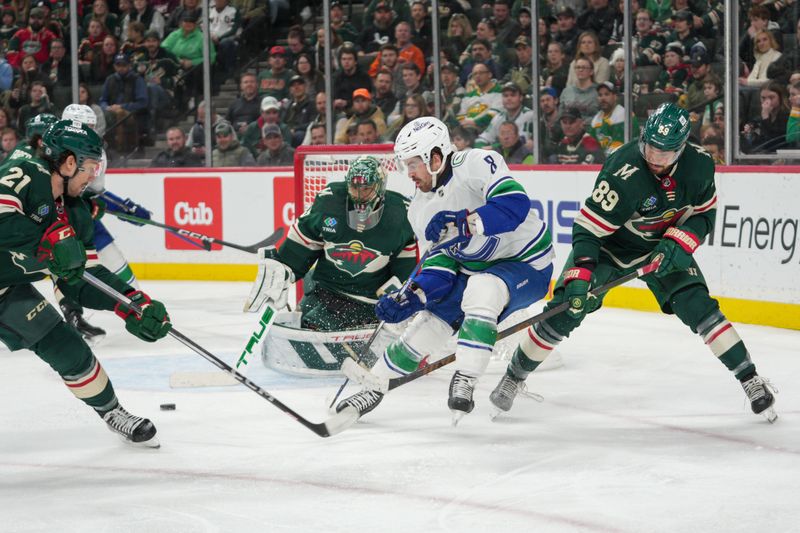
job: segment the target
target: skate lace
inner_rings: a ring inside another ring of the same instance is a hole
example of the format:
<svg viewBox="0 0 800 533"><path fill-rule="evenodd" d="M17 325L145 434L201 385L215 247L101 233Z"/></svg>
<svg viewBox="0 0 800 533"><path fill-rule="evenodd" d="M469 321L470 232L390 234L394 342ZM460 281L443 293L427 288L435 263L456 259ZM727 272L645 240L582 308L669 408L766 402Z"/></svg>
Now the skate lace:
<svg viewBox="0 0 800 533"><path fill-rule="evenodd" d="M539 402L543 402L544 398L542 395L529 391L525 382L516 380L509 377L506 375L500 384L500 393L508 397L513 398L518 394L522 396Z"/></svg>
<svg viewBox="0 0 800 533"><path fill-rule="evenodd" d="M470 399L472 394L475 378L473 378L457 372L454 376L452 387L452 396L455 397Z"/></svg>
<svg viewBox="0 0 800 533"><path fill-rule="evenodd" d="M538 402L543 402L544 398L542 395L529 391L525 382L521 382L523 383L518 384L519 392L520 395Z"/></svg>
<svg viewBox="0 0 800 533"><path fill-rule="evenodd" d="M136 426L144 419L130 414L122 408L120 406L106 414L105 421L113 428L118 431L127 435L131 435Z"/></svg>
<svg viewBox="0 0 800 533"><path fill-rule="evenodd" d="M764 378L760 376L755 376L742 384L748 399L752 402L760 399L765 396L767 391L776 394L779 392L777 388L771 382L768 378Z"/></svg>
<svg viewBox="0 0 800 533"><path fill-rule="evenodd" d="M348 402L360 412L368 408L376 402L379 398L378 394L373 391L363 391L363 392L350 398Z"/></svg>

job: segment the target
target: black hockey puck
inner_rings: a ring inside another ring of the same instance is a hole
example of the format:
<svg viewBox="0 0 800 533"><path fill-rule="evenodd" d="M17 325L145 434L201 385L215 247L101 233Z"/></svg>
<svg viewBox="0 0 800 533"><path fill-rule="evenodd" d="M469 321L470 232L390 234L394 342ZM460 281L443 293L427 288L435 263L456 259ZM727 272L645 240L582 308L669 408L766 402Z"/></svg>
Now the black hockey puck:
<svg viewBox="0 0 800 533"><path fill-rule="evenodd" d="M163 411L172 411L176 409L176 404L172 403L166 403L160 405L160 409Z"/></svg>

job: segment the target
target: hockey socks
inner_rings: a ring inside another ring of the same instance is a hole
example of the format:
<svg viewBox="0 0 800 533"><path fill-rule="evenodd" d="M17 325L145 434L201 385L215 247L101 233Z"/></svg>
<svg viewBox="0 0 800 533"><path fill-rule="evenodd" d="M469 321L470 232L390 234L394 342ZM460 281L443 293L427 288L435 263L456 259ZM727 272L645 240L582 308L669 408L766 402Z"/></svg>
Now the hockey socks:
<svg viewBox="0 0 800 533"><path fill-rule="evenodd" d="M456 365L462 372L472 376L479 376L483 374L489 362L497 337L497 322L496 317L482 316L474 314L466 314L458 333L456 356Z"/></svg>
<svg viewBox="0 0 800 533"><path fill-rule="evenodd" d="M536 324L528 328L525 336L517 348L508 367L507 372L510 376L520 379L524 379L542 363L563 338L545 321Z"/></svg>
<svg viewBox="0 0 800 533"><path fill-rule="evenodd" d="M697 332L716 357L732 372L739 381L751 374L755 373L755 367L743 342L733 326L718 309L697 326Z"/></svg>

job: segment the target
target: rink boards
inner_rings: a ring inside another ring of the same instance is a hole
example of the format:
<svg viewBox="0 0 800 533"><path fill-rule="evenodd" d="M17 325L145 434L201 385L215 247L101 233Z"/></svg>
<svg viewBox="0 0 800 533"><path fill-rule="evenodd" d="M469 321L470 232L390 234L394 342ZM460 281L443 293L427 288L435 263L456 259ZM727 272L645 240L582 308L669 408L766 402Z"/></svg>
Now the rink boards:
<svg viewBox="0 0 800 533"><path fill-rule="evenodd" d="M800 211L797 207L800 191L797 167L730 167L717 169L718 209L715 231L697 253L711 292L721 300L724 311L735 321L800 329L800 287L797 283L800 266ZM110 170L106 178L107 189L119 195L129 197L153 211L153 219L246 246L259 241L281 226L288 227L295 218L293 169L287 167L266 169L204 169L176 172L172 169ZM215 280L249 281L255 277L254 256L234 249L215 247L209 253L155 227L135 227L106 215L104 221L140 279ZM514 166L511 172L526 188L542 218L550 224L557 253L556 266L560 266L570 250L572 222L593 185L598 168L582 166ZM641 283L615 290L607 299L607 305L656 311L656 303ZM389 188L409 194L410 181L389 182Z"/></svg>

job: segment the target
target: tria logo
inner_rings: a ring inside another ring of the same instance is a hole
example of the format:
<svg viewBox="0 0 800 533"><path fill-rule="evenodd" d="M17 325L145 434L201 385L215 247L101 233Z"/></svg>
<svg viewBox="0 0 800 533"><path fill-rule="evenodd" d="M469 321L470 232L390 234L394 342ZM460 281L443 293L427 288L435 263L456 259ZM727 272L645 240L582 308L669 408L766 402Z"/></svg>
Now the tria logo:
<svg viewBox="0 0 800 533"><path fill-rule="evenodd" d="M174 217L176 222L181 225L211 225L214 220L214 213L212 209L205 204L207 203L200 201L196 207L191 206L189 202L184 201L175 203L174 212Z"/></svg>
<svg viewBox="0 0 800 533"><path fill-rule="evenodd" d="M338 244L326 249L326 254L330 262L338 268L354 277L367 270L369 265L379 257L381 256L381 252L365 247L361 241L351 241L347 243Z"/></svg>

